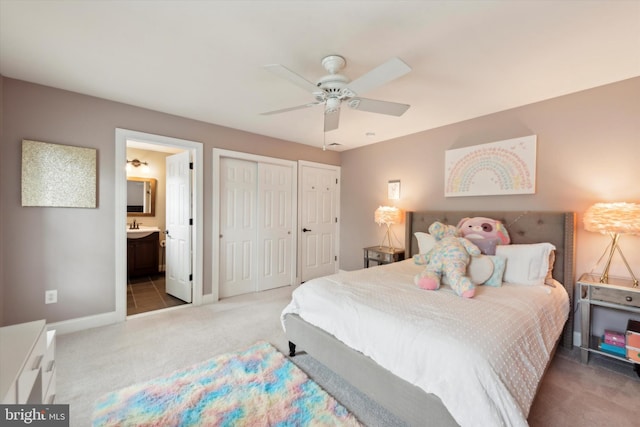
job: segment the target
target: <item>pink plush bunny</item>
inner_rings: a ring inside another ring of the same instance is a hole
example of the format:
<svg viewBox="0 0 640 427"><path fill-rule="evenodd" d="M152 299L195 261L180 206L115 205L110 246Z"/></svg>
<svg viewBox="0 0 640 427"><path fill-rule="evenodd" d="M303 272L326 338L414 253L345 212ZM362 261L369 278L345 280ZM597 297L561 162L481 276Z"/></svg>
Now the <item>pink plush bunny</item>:
<svg viewBox="0 0 640 427"><path fill-rule="evenodd" d="M472 218L464 218L459 222L457 227L463 237L467 238L480 249L483 254L490 255L495 255L496 246L501 244L506 245L510 243L510 237L505 227L500 221L489 218L481 217L474 217Z"/></svg>

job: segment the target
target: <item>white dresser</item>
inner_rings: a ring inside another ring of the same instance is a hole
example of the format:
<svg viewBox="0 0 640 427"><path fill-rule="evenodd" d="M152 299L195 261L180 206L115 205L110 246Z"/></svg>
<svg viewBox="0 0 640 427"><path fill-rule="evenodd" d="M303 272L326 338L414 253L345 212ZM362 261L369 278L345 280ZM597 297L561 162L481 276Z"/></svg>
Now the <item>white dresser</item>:
<svg viewBox="0 0 640 427"><path fill-rule="evenodd" d="M38 404L50 404L55 402L55 330L47 331L45 320L39 320L0 328L0 403L5 404L23 404L27 403Z"/></svg>

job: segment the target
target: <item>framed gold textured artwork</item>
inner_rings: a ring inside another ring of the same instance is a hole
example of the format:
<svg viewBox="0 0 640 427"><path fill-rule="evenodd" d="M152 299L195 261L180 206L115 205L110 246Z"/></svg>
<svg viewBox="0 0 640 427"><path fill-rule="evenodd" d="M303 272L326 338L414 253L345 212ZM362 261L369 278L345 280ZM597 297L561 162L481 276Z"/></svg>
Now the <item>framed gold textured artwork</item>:
<svg viewBox="0 0 640 427"><path fill-rule="evenodd" d="M445 197L497 195L535 194L536 168L536 151L537 139L536 135L523 137L445 151Z"/></svg>
<svg viewBox="0 0 640 427"><path fill-rule="evenodd" d="M52 207L96 208L97 203L97 150L94 149L28 140L22 140L22 186L21 190L22 206Z"/></svg>

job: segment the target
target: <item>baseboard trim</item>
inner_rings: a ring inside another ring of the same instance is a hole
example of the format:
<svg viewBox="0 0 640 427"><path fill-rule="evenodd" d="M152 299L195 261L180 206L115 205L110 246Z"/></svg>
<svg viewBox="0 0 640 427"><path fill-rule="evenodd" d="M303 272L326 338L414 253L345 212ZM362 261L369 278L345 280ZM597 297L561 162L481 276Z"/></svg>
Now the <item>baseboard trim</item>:
<svg viewBox="0 0 640 427"><path fill-rule="evenodd" d="M580 347L581 343L581 332L578 332L574 331L573 334L573 345L576 346Z"/></svg>
<svg viewBox="0 0 640 427"><path fill-rule="evenodd" d="M122 322L123 320L119 319L115 311L106 313L78 318L47 324L48 329L51 330L55 329L57 334L61 335L113 324ZM214 299L213 294L206 294L208 295L203 295L199 305L202 304L209 304L217 302ZM190 304L187 306L194 306L197 304Z"/></svg>
<svg viewBox="0 0 640 427"><path fill-rule="evenodd" d="M116 312L112 312L78 318L57 322L51 323L47 325L48 329L51 330L55 329L57 334L66 334L88 329L119 323Z"/></svg>

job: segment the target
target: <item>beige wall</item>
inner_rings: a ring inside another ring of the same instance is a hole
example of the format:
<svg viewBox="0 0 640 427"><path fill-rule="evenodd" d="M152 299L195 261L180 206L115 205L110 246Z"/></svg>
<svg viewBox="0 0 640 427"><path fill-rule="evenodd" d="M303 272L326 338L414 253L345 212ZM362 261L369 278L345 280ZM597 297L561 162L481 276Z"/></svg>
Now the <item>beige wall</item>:
<svg viewBox="0 0 640 427"><path fill-rule="evenodd" d="M339 153L253 134L109 101L2 77L2 130L0 144L2 155L0 160L2 217L0 224L2 261L1 294L3 309L2 325L44 318L50 323L115 311L115 245L114 241L115 221L115 129L119 128L202 142L204 147L204 293L211 293L211 283L212 163L213 147L293 160L300 159L330 164L339 164ZM48 208L22 208L20 198L21 139L26 139L94 148L98 149L98 207L94 209ZM44 305L44 294L47 289L58 289L58 304Z"/></svg>
<svg viewBox="0 0 640 427"><path fill-rule="evenodd" d="M640 77L537 103L342 153L341 222L341 268L350 270L362 267L362 247L380 243L384 231L373 222L373 212L380 204L387 204L387 180L401 179L401 198L396 205L406 210L520 210L573 211L578 213L576 275L591 271L609 242L609 237L585 231L582 225L582 213L596 201L623 201L640 203ZM537 135L537 189L534 195L468 197L444 198L444 156L446 150L503 140L533 134ZM619 243L636 276L640 278L640 237L624 236ZM616 255L611 275L629 276L624 265ZM394 226L395 234L403 241L404 225Z"/></svg>
<svg viewBox="0 0 640 427"><path fill-rule="evenodd" d="M481 209L574 211L579 214L577 245L577 275L590 270L608 243L606 237L584 231L581 225L583 210L596 201L640 201L640 168L640 77L569 95L338 154L310 147L11 79L0 77L0 150L0 288L2 325L43 318L54 322L113 311L115 278L114 215L115 127L203 142L204 146L205 209L204 278L205 294L211 292L211 236L212 148L216 147L293 160L300 159L342 166L340 267L349 270L362 267L362 247L380 243L384 231L373 222L373 212L378 205L387 203L387 180L400 179L402 196L397 205L404 209ZM533 195L444 198L444 181L444 153L448 150L532 134L538 135L537 192ZM98 149L98 209L24 208L20 205L20 146L22 138ZM640 275L640 237L624 236L621 245L636 275ZM59 304L44 305L44 291L58 288ZM618 262L611 273L626 275L624 267ZM403 225L394 229L396 236L403 239Z"/></svg>
<svg viewBox="0 0 640 427"><path fill-rule="evenodd" d="M4 192L0 184L0 325L3 325L2 320L4 316L4 267L3 269L4 261L4 245L1 243L5 241L3 231L3 226L4 198L3 196ZM0 141L2 140L2 136L4 132L3 119L3 112L4 98L3 94L4 80L0 74ZM4 180L4 178L2 162L0 160L0 181Z"/></svg>
<svg viewBox="0 0 640 427"><path fill-rule="evenodd" d="M383 232L373 221L373 212L381 204L387 204L387 180L401 179L401 199L395 204L405 210L444 209L574 211L578 213L577 256L577 274L589 271L608 243L608 237L584 231L582 224L582 214L592 203L600 201L624 201L640 203L640 77L478 118L342 153L342 175L341 198L342 217L341 240L341 269L356 269L362 266L362 247L380 242ZM513 138L537 134L537 186L535 195L485 196L444 198L444 155L447 150ZM629 262L640 273L640 237L624 236L620 242ZM403 225L394 229L397 236L403 240ZM615 265L616 270L623 276L626 271L623 265Z"/></svg>

